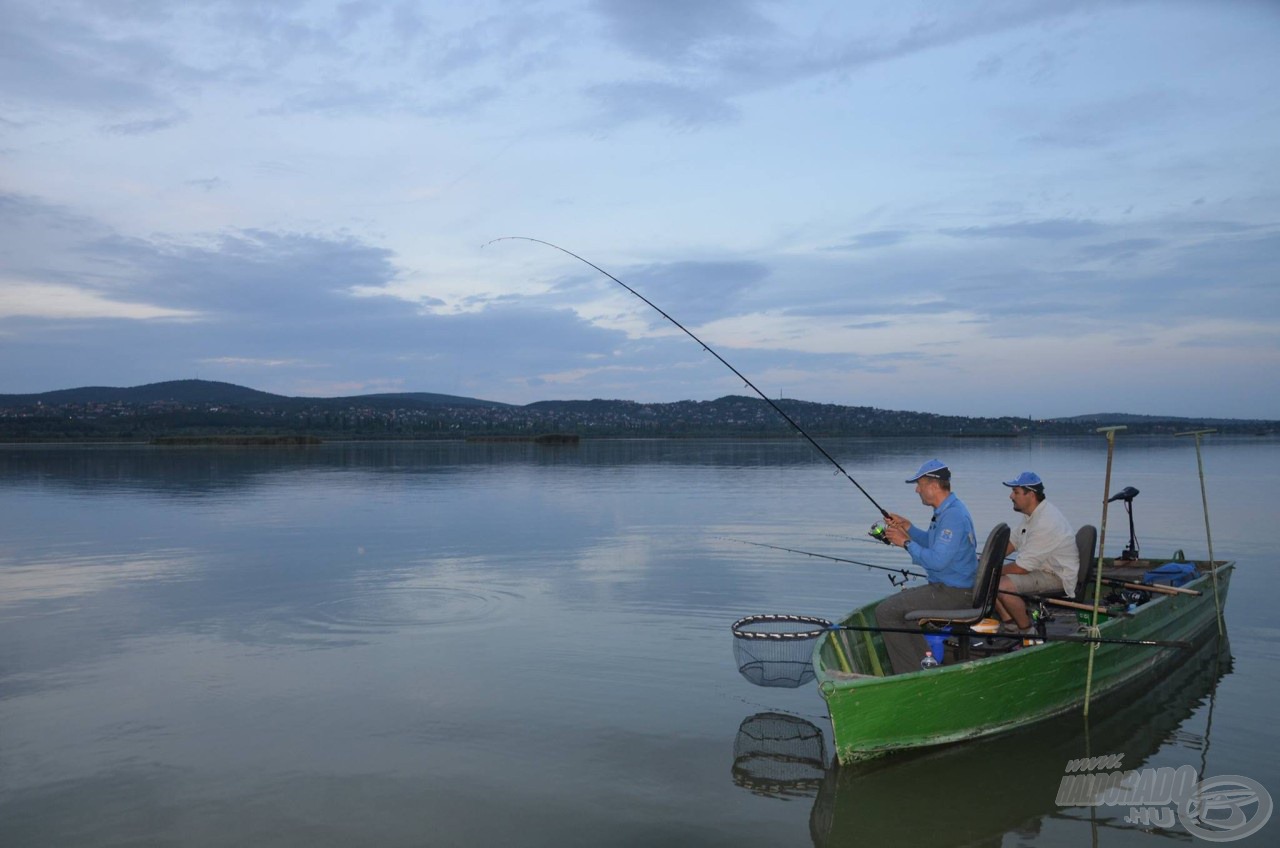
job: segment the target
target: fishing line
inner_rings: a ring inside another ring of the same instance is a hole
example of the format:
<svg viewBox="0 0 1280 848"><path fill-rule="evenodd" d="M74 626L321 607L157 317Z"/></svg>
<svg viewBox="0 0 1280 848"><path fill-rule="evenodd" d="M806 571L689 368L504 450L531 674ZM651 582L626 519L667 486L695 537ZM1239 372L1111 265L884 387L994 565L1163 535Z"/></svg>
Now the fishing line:
<svg viewBox="0 0 1280 848"><path fill-rule="evenodd" d="M560 246L537 238L518 236L495 238L483 246L506 240L522 240L544 245L559 251L587 265L612 280L649 306L686 334L727 368L769 405L860 491L886 519L891 516L843 467L840 463L815 440L791 417L744 375L696 335L643 295L613 275L586 259Z"/></svg>

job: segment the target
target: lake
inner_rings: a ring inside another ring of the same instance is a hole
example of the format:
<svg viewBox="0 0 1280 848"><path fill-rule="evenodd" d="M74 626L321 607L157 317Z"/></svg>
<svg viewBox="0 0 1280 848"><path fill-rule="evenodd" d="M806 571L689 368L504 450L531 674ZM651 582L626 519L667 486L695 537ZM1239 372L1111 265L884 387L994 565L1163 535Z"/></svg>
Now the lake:
<svg viewBox="0 0 1280 848"><path fill-rule="evenodd" d="M755 688L736 671L729 624L749 612L791 612L832 618L893 590L883 572L742 544L757 541L885 565L909 565L906 555L865 538L878 511L802 440L756 441L583 441L578 447L449 443L336 443L300 448L0 445L0 846L232 845L277 846L921 845L1123 846L1196 841L1185 830L1126 823L1127 807L1060 808L1054 796L1068 759L1085 755L1085 723L1074 715L1019 734L846 768L832 767L830 727L817 689ZM1209 437L1203 446L1215 555L1238 562L1225 614L1230 643L1196 653L1177 674L1091 717L1092 752L1125 754L1125 768L1194 766L1202 776L1245 775L1280 793L1277 694L1276 555L1264 533L1279 517L1266 491L1280 475L1280 438ZM1100 437L1067 439L846 439L822 443L878 502L917 521L929 516L904 480L926 458L947 460L982 538L995 521L1014 521L1003 480L1033 468L1073 524L1099 523L1107 443ZM1205 524L1192 440L1118 436L1111 491L1134 485L1133 520L1143 553L1205 555ZM1118 502L1109 512L1105 553L1115 556L1128 540L1128 518ZM1278 822L1239 844L1274 844Z"/></svg>

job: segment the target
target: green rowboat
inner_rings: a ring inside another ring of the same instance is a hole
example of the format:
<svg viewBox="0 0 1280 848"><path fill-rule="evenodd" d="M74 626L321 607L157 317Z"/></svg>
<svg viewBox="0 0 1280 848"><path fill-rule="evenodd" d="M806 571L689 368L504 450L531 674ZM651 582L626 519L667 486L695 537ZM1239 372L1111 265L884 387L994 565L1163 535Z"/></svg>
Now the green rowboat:
<svg viewBox="0 0 1280 848"><path fill-rule="evenodd" d="M816 679L830 715L837 758L845 764L900 750L930 747L999 734L1084 707L1089 652L1095 651L1090 699L1098 699L1136 679L1185 662L1193 652L1178 648L1054 641L961 662L950 661L938 668L886 677L889 661L880 633L834 630L815 647L813 658ZM1182 587L1200 594L1154 594L1131 613L1098 622L1104 639L1183 641L1195 643L1217 634L1215 591L1209 562L1196 562L1202 576ZM1104 578L1131 580L1164 561L1120 562L1104 560ZM1047 627L1047 635L1076 633L1078 625L1074 611L1060 609ZM840 623L857 627L874 626L876 602L852 612ZM1224 604L1234 564L1215 561L1218 599Z"/></svg>

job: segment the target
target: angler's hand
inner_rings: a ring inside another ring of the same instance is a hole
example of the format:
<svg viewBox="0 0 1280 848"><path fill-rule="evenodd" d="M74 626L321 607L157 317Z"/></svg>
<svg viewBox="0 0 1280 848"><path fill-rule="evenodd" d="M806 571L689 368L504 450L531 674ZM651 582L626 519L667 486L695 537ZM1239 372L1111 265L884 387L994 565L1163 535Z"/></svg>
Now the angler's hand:
<svg viewBox="0 0 1280 848"><path fill-rule="evenodd" d="M890 524L886 526L885 536L892 545L904 547L909 539L909 536L906 531L894 524Z"/></svg>
<svg viewBox="0 0 1280 848"><path fill-rule="evenodd" d="M900 530L904 533L908 532L912 526L911 521L903 516L896 514L890 513L886 521L886 526L895 528Z"/></svg>

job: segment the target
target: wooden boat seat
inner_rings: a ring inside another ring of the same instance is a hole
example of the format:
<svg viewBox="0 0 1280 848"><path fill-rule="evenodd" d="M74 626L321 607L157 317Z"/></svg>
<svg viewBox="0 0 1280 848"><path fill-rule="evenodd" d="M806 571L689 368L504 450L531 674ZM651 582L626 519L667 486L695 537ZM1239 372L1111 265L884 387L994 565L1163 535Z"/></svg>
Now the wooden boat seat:
<svg viewBox="0 0 1280 848"><path fill-rule="evenodd" d="M963 609L919 610L907 612L906 620L917 624L923 628L949 628L957 638L957 657L962 660L969 659L969 631L971 627L990 615L994 608L1003 560L1006 552L1011 531L1007 524L999 523L990 531L979 558L972 596L972 607Z"/></svg>

